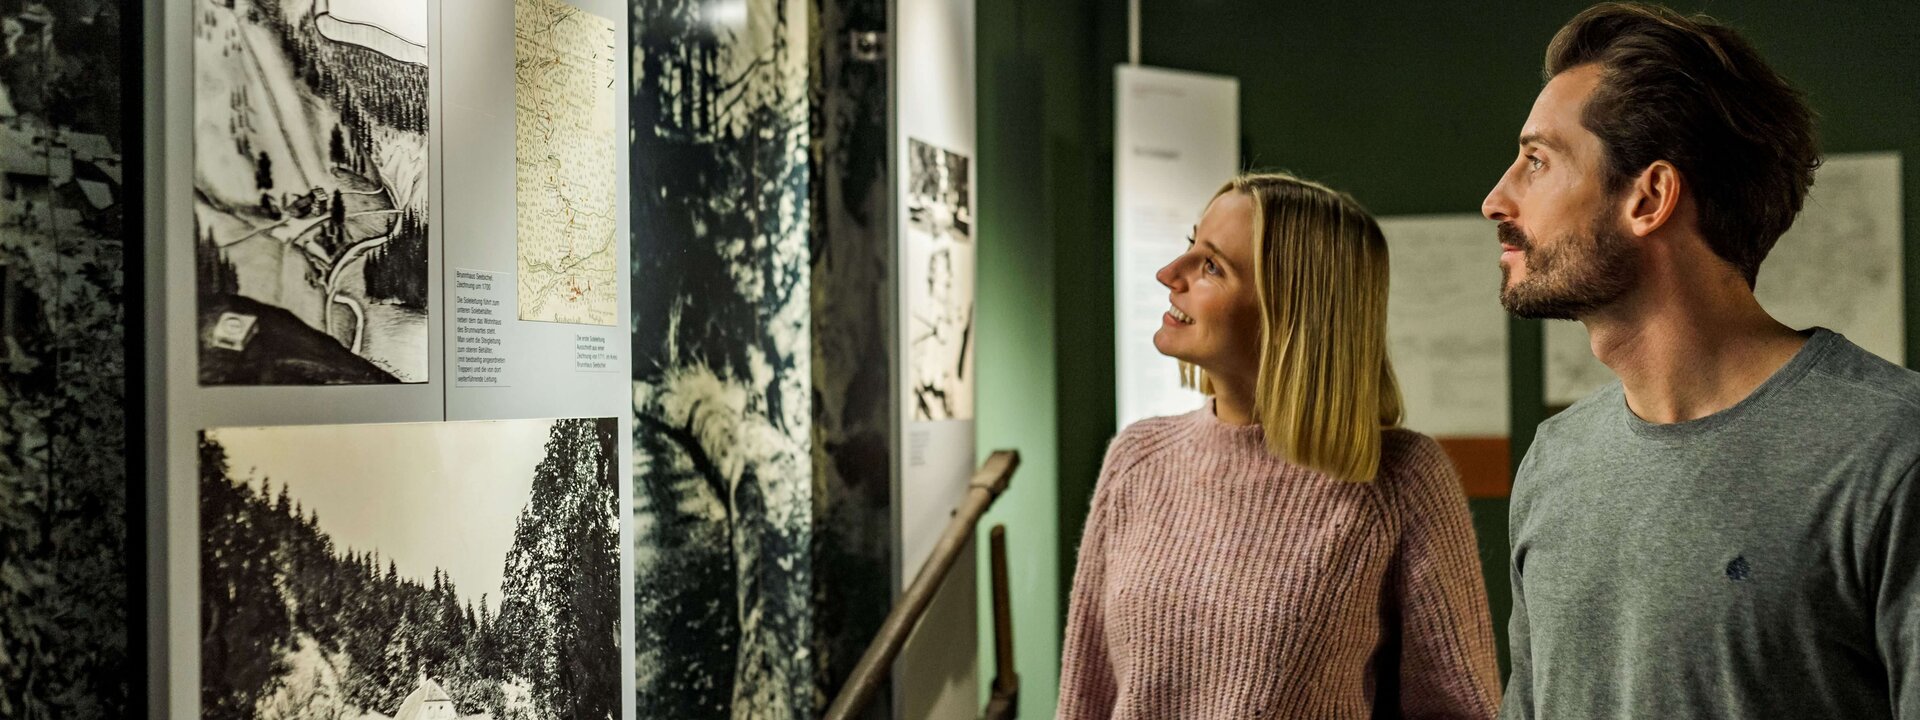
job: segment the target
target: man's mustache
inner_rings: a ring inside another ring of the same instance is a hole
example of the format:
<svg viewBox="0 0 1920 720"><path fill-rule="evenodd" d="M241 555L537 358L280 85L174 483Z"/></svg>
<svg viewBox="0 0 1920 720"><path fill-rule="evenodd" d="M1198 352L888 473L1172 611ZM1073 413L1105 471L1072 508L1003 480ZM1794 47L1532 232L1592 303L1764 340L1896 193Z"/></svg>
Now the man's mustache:
<svg viewBox="0 0 1920 720"><path fill-rule="evenodd" d="M1523 251L1531 250L1532 241L1525 233L1509 222L1500 222L1497 227L1497 235L1500 243Z"/></svg>

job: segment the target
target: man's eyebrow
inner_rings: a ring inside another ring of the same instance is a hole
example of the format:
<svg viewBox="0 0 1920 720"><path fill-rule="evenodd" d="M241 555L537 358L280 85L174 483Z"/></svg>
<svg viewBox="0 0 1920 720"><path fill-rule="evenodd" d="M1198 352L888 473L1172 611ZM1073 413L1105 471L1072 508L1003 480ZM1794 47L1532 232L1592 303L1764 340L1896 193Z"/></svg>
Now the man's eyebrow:
<svg viewBox="0 0 1920 720"><path fill-rule="evenodd" d="M1565 152L1564 146L1554 138L1541 132L1531 132L1519 136L1518 145L1522 147L1529 145L1538 145L1559 152Z"/></svg>

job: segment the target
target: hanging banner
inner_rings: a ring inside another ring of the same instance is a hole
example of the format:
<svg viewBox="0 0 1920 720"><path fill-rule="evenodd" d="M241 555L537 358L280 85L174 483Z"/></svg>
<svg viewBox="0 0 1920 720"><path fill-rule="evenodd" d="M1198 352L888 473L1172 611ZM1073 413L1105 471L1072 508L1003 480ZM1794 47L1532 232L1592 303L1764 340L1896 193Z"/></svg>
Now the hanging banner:
<svg viewBox="0 0 1920 720"><path fill-rule="evenodd" d="M1115 203L1115 313L1116 403L1119 427L1147 417L1185 413L1201 404L1199 392L1180 387L1177 362L1157 352L1151 340L1169 306L1168 290L1155 279L1156 271L1184 251L1191 231L1213 193L1236 171L1238 162L1238 81L1233 78L1126 65L1116 69Z"/></svg>

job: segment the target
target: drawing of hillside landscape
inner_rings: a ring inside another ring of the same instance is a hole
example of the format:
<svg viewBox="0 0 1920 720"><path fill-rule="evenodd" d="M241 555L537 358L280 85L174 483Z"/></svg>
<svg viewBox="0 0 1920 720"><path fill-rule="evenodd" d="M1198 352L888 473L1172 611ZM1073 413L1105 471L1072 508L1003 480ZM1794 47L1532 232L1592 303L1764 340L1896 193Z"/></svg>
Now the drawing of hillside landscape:
<svg viewBox="0 0 1920 720"><path fill-rule="evenodd" d="M195 0L195 230L200 370L202 385L301 385L413 383L427 382L429 286L427 6L422 0Z"/></svg>

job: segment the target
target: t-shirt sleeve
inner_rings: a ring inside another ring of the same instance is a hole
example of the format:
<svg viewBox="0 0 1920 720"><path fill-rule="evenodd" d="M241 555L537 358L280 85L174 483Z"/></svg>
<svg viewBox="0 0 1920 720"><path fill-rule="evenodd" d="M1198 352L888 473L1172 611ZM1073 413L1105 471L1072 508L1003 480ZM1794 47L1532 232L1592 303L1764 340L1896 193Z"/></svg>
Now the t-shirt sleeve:
<svg viewBox="0 0 1920 720"><path fill-rule="evenodd" d="M1520 484L1531 464L1533 451L1530 449L1516 476L1514 492L1509 504L1509 543L1508 570L1511 592L1511 608L1508 620L1508 652L1510 671L1505 686L1501 720L1531 720L1535 719L1530 629L1524 582L1524 548L1518 536L1525 524L1527 504L1519 500Z"/></svg>
<svg viewBox="0 0 1920 720"><path fill-rule="evenodd" d="M1870 566L1876 568L1879 576L1876 601L1876 642L1887 673L1889 695L1895 710L1894 716L1903 720L1920 720L1920 487L1920 462L1915 462L1897 482L1882 510L1873 547L1878 557Z"/></svg>
<svg viewBox="0 0 1920 720"><path fill-rule="evenodd" d="M1521 564L1516 557L1509 556L1509 574L1511 586L1511 609L1508 621L1508 633L1510 672L1505 686L1501 720L1530 720L1534 718L1533 703L1530 633ZM1518 518L1510 512L1509 527L1519 528Z"/></svg>
<svg viewBox="0 0 1920 720"><path fill-rule="evenodd" d="M1081 539L1069 603L1067 625L1062 650L1058 720L1104 720L1110 716L1117 694L1117 683L1107 646L1104 598L1106 586L1106 540L1115 521L1115 478L1130 462L1125 435L1112 443L1105 459Z"/></svg>
<svg viewBox="0 0 1920 720"><path fill-rule="evenodd" d="M1496 651L1485 587L1470 513L1457 471L1434 440L1419 436L1393 471L1391 495L1402 530L1389 581L1398 604L1394 614L1399 620L1398 694L1401 718L1493 718L1499 709L1500 693Z"/></svg>

